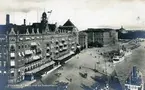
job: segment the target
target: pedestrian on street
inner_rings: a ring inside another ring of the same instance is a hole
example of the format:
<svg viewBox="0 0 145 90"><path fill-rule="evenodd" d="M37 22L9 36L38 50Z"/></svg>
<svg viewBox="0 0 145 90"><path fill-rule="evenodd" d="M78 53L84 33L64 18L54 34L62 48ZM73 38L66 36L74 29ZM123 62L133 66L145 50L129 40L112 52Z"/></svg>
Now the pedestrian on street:
<svg viewBox="0 0 145 90"><path fill-rule="evenodd" d="M78 68L81 69L81 66Z"/></svg>
<svg viewBox="0 0 145 90"><path fill-rule="evenodd" d="M72 78L70 78L70 82L72 82Z"/></svg>

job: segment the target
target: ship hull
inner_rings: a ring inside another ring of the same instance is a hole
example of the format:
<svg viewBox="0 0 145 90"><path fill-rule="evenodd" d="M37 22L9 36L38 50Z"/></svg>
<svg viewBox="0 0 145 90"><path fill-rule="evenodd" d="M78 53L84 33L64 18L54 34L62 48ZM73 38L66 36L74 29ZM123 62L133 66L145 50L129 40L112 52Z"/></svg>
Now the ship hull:
<svg viewBox="0 0 145 90"><path fill-rule="evenodd" d="M134 77L133 74L130 74L129 78L130 77L129 80L126 81L126 83L125 83L125 90L144 90L144 80L143 80L143 74L139 70L137 74L134 74ZM135 81L135 83L131 81ZM138 81L139 80L139 83L137 83ZM133 77L131 78L131 77ZM131 76L132 75L132 76ZM139 78L139 79L138 79Z"/></svg>
<svg viewBox="0 0 145 90"><path fill-rule="evenodd" d="M114 61L113 59L113 64L116 64L121 62L124 61L125 58L123 57L121 57L117 60L119 61Z"/></svg>

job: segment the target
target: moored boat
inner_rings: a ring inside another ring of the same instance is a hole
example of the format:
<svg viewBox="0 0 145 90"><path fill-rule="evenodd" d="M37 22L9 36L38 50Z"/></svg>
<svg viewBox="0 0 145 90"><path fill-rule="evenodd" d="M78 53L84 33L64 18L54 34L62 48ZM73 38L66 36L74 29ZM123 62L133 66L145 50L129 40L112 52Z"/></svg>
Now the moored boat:
<svg viewBox="0 0 145 90"><path fill-rule="evenodd" d="M114 56L113 59L113 63L115 64L121 62L125 59L124 56Z"/></svg>
<svg viewBox="0 0 145 90"><path fill-rule="evenodd" d="M136 66L133 66L133 68L127 79L125 83L125 90L144 90L144 85L143 76L141 72L140 73L139 68L138 70Z"/></svg>

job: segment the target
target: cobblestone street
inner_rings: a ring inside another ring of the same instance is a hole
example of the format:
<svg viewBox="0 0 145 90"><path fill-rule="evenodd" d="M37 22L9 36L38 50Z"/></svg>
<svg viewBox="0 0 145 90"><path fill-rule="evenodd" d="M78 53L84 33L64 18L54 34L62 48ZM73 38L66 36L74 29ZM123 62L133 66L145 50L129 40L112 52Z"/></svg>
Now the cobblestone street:
<svg viewBox="0 0 145 90"><path fill-rule="evenodd" d="M111 47L104 47L102 48L94 48L83 50L82 52L71 58L71 60L63 66L51 73L49 75L42 79L42 82L38 81L35 83L34 84L34 85L45 84L49 85L50 84L56 84L57 81L68 82L69 84L68 90L79 90L84 89L80 87L83 85L90 86L94 84L96 82L90 77L101 76L104 74L111 74L113 71L113 66L110 62L106 62L106 64L105 65L105 60L108 60L104 58L98 53L100 53L110 51L110 50L115 48ZM84 78L80 75L84 73L87 73L87 78ZM94 72L95 67L99 72ZM62 75L57 75L55 74L59 73ZM99 62L99 64L96 63ZM107 73L106 71L107 69ZM106 66L106 69L105 67Z"/></svg>

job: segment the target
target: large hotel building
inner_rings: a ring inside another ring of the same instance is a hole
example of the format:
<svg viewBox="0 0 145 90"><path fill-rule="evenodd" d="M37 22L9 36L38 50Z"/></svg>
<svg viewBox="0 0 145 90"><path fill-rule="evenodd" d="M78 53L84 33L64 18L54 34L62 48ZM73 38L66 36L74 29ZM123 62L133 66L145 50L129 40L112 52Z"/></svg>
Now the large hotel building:
<svg viewBox="0 0 145 90"><path fill-rule="evenodd" d="M61 26L57 26L57 23L53 24L49 24L47 18L47 14L44 12L42 15L42 19L40 23L34 23L31 25L27 25L25 24L26 20L24 18L24 24L22 25L18 25L10 24L9 21L9 15L7 15L6 23L7 22L5 26L0 26L4 28L1 32L6 32L3 36L5 40L1 40L0 46L1 52L3 52L5 48L5 52L3 56L0 52L0 73L6 73L8 76L8 83L10 83L14 84L20 82L24 80L33 80L38 78L47 71L48 71L59 65L63 64L69 58L76 53L76 51L80 49L80 47L78 41L79 34L78 30L69 19L65 24ZM6 66L7 63L7 67L5 71L4 67ZM5 58L6 59L1 59L1 58ZM2 65L4 64L5 66Z"/></svg>

